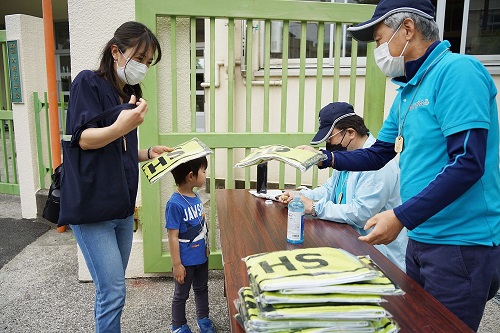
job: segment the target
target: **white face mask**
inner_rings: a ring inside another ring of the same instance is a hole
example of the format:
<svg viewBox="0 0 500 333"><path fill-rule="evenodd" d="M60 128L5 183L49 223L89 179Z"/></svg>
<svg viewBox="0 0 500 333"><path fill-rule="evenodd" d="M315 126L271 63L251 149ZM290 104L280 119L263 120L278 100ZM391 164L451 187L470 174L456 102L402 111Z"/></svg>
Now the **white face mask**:
<svg viewBox="0 0 500 333"><path fill-rule="evenodd" d="M129 58L126 58L126 62L124 67L120 67L117 62L117 74L120 79L125 83L130 85L134 85L138 84L143 80L147 73L148 67L146 64L141 63ZM125 59L125 57L121 51L120 52Z"/></svg>
<svg viewBox="0 0 500 333"><path fill-rule="evenodd" d="M399 77L404 75L404 69L405 71L404 63L404 59L403 54L407 47L409 42L409 39L406 43L399 57L395 57L391 56L389 49L389 44L399 30L401 26L401 24L396 31L392 36L389 41L384 43L377 47L374 51L374 55L376 63L381 70L386 76L391 77Z"/></svg>

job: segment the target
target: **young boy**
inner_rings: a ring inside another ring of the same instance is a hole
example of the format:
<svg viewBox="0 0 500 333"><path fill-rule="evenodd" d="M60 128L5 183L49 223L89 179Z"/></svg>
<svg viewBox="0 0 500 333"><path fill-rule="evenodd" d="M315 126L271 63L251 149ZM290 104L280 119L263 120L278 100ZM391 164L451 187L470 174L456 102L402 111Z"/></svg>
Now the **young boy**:
<svg viewBox="0 0 500 333"><path fill-rule="evenodd" d="M175 282L175 289L172 301L172 333L191 333L186 318L185 304L189 296L189 292L192 284L194 290L196 307L197 323L201 333L216 333L215 329L209 317L208 286L208 232L202 203L197 193L193 191L195 187L199 188L203 186L206 179L207 157L202 157L183 163L172 170L177 189L166 204L166 227L168 231L168 238Z"/></svg>

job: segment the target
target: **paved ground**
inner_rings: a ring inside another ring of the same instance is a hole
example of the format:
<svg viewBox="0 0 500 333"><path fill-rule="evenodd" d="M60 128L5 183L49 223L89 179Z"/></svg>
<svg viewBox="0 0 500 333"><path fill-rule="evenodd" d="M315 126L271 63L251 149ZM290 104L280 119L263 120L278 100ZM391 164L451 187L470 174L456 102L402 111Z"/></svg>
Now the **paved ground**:
<svg viewBox="0 0 500 333"><path fill-rule="evenodd" d="M9 222L9 228L0 230L0 261L5 263L0 269L0 332L16 333L33 332L51 333L60 332L93 332L93 305L95 289L93 283L83 283L78 281L78 268L76 242L70 229L63 233L58 233L53 226L33 221L21 219L19 197L0 194L0 228ZM173 291L173 279L169 277L159 278L127 279L127 299L122 318L122 333L146 333L169 332L171 316L170 302ZM209 285L211 316L220 333L229 332L226 300L223 295L223 275L221 271L211 271ZM188 321L192 329L196 328L193 296L188 301ZM17 254L2 250L4 245L15 243ZM40 238L34 237L38 230ZM34 230L26 229L30 224Z"/></svg>
<svg viewBox="0 0 500 333"><path fill-rule="evenodd" d="M19 197L0 194L0 261L3 265L0 269L0 332L15 333L34 332L53 333L66 332L93 332L93 309L94 287L92 283L82 283L78 281L78 270L76 242L70 229L64 233L59 233L49 225L21 219ZM122 318L122 333L146 333L169 332L170 314L170 301L173 290L173 278L159 278L127 279L127 301ZM229 332L226 300L223 295L223 274L219 271L210 271L210 303L211 315L220 333ZM479 333L500 333L500 305L491 300L487 305ZM193 329L195 324L192 296L188 302L189 323ZM4 251L5 245L17 243L15 251ZM4 228L6 223L10 224L8 228Z"/></svg>
<svg viewBox="0 0 500 333"><path fill-rule="evenodd" d="M0 218L0 229L3 235L10 235L21 234L23 237L2 237L0 245L0 269L8 262L11 260L29 244L31 243L50 229L50 226L42 223L37 223L32 220L18 219L10 218Z"/></svg>

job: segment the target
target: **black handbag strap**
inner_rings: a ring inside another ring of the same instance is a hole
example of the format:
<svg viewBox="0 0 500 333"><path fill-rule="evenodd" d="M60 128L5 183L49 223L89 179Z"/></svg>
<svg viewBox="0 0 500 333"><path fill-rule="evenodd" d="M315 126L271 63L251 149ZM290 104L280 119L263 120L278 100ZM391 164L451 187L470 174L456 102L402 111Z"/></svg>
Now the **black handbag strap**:
<svg viewBox="0 0 500 333"><path fill-rule="evenodd" d="M128 103L125 103L106 110L87 121L76 129L72 135L63 135L62 141L71 141L75 144L74 140L79 140L80 135L83 130L87 129L89 124L97 123L99 121L109 116L122 111L126 109L132 109L136 107L136 105Z"/></svg>

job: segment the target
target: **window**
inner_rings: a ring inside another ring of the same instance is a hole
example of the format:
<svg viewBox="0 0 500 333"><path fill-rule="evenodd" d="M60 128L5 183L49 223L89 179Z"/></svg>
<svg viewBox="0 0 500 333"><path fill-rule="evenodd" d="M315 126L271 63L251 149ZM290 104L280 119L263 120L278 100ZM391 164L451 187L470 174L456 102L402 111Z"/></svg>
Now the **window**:
<svg viewBox="0 0 500 333"><path fill-rule="evenodd" d="M289 59L300 59L301 26L299 22L290 22L289 29ZM271 57L281 59L282 57L282 43L283 23L278 21L273 21L271 25ZM307 23L306 36L306 58L317 58L318 42L318 23ZM325 24L324 29L324 41L323 54L324 58L331 57L335 43L335 25L331 24ZM347 25L342 25L342 34L341 47L343 56L350 56L351 49L350 47L352 38L350 36L347 32ZM359 56L366 56L366 47L365 43L358 43L364 45L359 51Z"/></svg>
<svg viewBox="0 0 500 333"><path fill-rule="evenodd" d="M271 59L279 59L277 60L272 60L271 65L276 68L281 66L283 37L283 22L279 21L271 21ZM292 68L298 67L298 60L300 56L301 26L300 22L290 22L289 27L289 41L288 56L290 60L289 66ZM306 56L308 65L315 66L317 57L318 47L318 23L308 22L306 32ZM324 24L324 41L323 50L324 66L329 67L333 67L333 59L336 31L336 26L333 24ZM342 64L348 65L349 58L351 54L351 37L347 31L348 25L342 25L341 40L341 54L343 59ZM307 1L331 2L344 3L376 4L379 0L304 0ZM366 43L359 42L358 45L358 57L366 57ZM260 30L264 33L264 29ZM263 41L263 33L261 38ZM363 65L365 60L362 60ZM261 26L264 26L262 22Z"/></svg>
<svg viewBox="0 0 500 333"><path fill-rule="evenodd" d="M478 56L478 58L487 59L483 56L492 56L496 55L498 60L500 57L500 0L476 0L472 1L468 0L446 0L444 14L441 9L436 15L444 15L443 38L449 40L452 45L451 50L457 53L470 54Z"/></svg>
<svg viewBox="0 0 500 333"><path fill-rule="evenodd" d="M70 51L69 26L68 21L65 22L58 22L54 23L55 46L56 66L56 73L58 94L62 94L59 98L60 100L63 95L65 103L69 101L69 92L71 84L71 74Z"/></svg>
<svg viewBox="0 0 500 333"><path fill-rule="evenodd" d="M56 79L58 99L60 103L64 100L65 104L69 102L69 97L70 87L72 82L71 77L70 41L69 34L69 24L66 20L65 22L55 22L54 25L55 52L56 68ZM62 133L65 125L65 109L59 107L58 109L60 129Z"/></svg>
<svg viewBox="0 0 500 333"><path fill-rule="evenodd" d="M451 44L451 50L456 53L470 54L475 56L488 66L500 66L500 0L431 0L436 8L436 19L443 39L448 40ZM271 21L271 66L275 68L281 68L283 32L283 22L277 21ZM299 22L290 22L289 29L289 68L298 67L298 60L300 56L301 27ZM306 62L308 67L316 67L318 44L318 23L308 23L306 31ZM336 27L330 24L325 24L324 33L324 45L323 49L324 67L333 67L333 52L335 43ZM341 36L341 66L348 66L351 49L352 38L347 32L347 25L343 25ZM304 0L311 1L368 4L378 4L380 0ZM366 54L366 43L358 43L358 67L364 67ZM261 28L261 42L264 42L264 29ZM259 26L264 27L263 21ZM263 52L260 58L263 59Z"/></svg>
<svg viewBox="0 0 500 333"><path fill-rule="evenodd" d="M205 23L204 19L196 19L196 60L197 58L196 67L196 132L205 132L205 114L204 116L205 90L201 85L204 81L204 73L205 67L204 60L205 38Z"/></svg>

